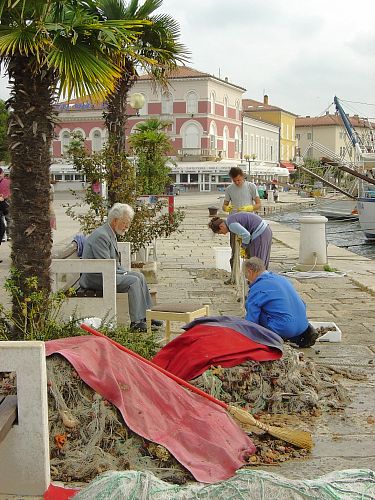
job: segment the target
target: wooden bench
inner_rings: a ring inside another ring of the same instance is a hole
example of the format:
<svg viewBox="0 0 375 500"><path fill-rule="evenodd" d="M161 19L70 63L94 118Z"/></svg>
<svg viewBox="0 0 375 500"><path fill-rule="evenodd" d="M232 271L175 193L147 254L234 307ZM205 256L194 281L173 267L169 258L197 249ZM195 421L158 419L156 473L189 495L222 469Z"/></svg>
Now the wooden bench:
<svg viewBox="0 0 375 500"><path fill-rule="evenodd" d="M7 396L0 396L0 443L2 442L8 433L12 426L16 423L17 419L17 396L13 395Z"/></svg>

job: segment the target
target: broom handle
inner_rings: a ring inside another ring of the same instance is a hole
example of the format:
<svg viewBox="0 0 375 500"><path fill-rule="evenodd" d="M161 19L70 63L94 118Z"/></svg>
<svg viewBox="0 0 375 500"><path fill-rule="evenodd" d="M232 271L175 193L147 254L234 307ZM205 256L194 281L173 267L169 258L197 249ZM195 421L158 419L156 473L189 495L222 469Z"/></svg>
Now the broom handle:
<svg viewBox="0 0 375 500"><path fill-rule="evenodd" d="M83 323L79 326L88 332L93 335L103 338L107 340L112 344L117 347L121 350L142 361L153 368L157 370L176 382L180 385L185 387L191 391L205 398L227 410L229 409L229 405L217 399L198 388L194 386L170 372L146 359L138 354L111 339L102 333L94 329Z"/></svg>

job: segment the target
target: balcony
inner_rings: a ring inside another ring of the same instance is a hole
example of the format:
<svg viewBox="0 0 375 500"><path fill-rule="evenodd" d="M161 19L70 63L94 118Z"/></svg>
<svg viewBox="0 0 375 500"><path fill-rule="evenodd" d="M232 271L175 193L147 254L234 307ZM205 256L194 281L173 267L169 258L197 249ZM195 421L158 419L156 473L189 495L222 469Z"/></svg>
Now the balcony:
<svg viewBox="0 0 375 500"><path fill-rule="evenodd" d="M188 162L213 161L221 159L221 154L222 152L215 149L186 148L177 151L177 157L178 161L184 162L184 161Z"/></svg>

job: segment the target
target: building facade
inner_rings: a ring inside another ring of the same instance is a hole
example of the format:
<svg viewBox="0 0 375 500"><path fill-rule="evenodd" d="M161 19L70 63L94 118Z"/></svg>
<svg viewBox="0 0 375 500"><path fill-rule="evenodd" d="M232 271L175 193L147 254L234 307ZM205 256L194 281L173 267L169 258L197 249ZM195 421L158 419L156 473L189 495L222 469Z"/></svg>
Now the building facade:
<svg viewBox="0 0 375 500"><path fill-rule="evenodd" d="M292 162L295 158L296 141L295 132L295 121L298 116L290 112L269 104L267 95L265 95L263 102L257 101L250 99L243 99L242 103L244 116L247 116L258 120L276 125L280 128L280 137L279 160L289 171L294 169Z"/></svg>
<svg viewBox="0 0 375 500"><path fill-rule="evenodd" d="M171 166L171 178L182 190L189 189L201 191L220 190L230 183L228 173L231 167L240 164L244 154L251 154L251 142L254 137L254 145L259 138L259 155L256 161L264 163L263 167L277 165L279 157L279 148L276 130L277 126L262 123L251 117L246 119L246 123L243 127L242 99L245 89L224 79L184 66L178 68L170 75L168 91L162 91L155 86L149 75L142 75L132 88L131 93L143 94L144 104L138 114L129 106L127 110L126 137L133 133L137 124L150 118L158 118L169 123L167 131L170 137L173 148ZM57 106L58 117L53 144L54 165L51 172L67 169L66 151L71 139L71 132L79 132L84 139L88 152L99 151L107 139L107 134L102 115L106 103L93 103L88 99L65 102ZM64 172L54 174L56 179L61 182L68 180L81 181L80 177L69 170L67 180ZM245 151L243 143L245 137Z"/></svg>
<svg viewBox="0 0 375 500"><path fill-rule="evenodd" d="M305 158L321 159L323 156L327 156L329 151L342 158L349 160L354 160L354 151L351 143L348 138L346 131L339 116L326 113L325 115L317 117L300 117L296 119L296 137L298 141L299 156ZM364 136L369 132L368 123L357 116L350 116L349 119L351 124L356 130L359 136ZM328 149L327 154L324 154L324 150L320 146Z"/></svg>

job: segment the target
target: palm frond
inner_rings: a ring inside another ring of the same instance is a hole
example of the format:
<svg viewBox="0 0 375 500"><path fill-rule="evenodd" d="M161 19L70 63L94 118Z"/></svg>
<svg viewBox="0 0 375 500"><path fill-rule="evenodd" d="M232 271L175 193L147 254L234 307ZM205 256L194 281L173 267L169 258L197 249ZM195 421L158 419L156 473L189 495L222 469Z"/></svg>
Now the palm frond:
<svg viewBox="0 0 375 500"><path fill-rule="evenodd" d="M77 43L73 45L67 40L59 37L55 42L47 57L47 61L50 68L56 71L59 76L60 82L60 94L69 98L74 94L78 96L82 96L94 93L104 96L109 89L113 89L115 81L121 75L120 70L113 65L110 61L98 52L93 52L89 47L84 44Z"/></svg>

